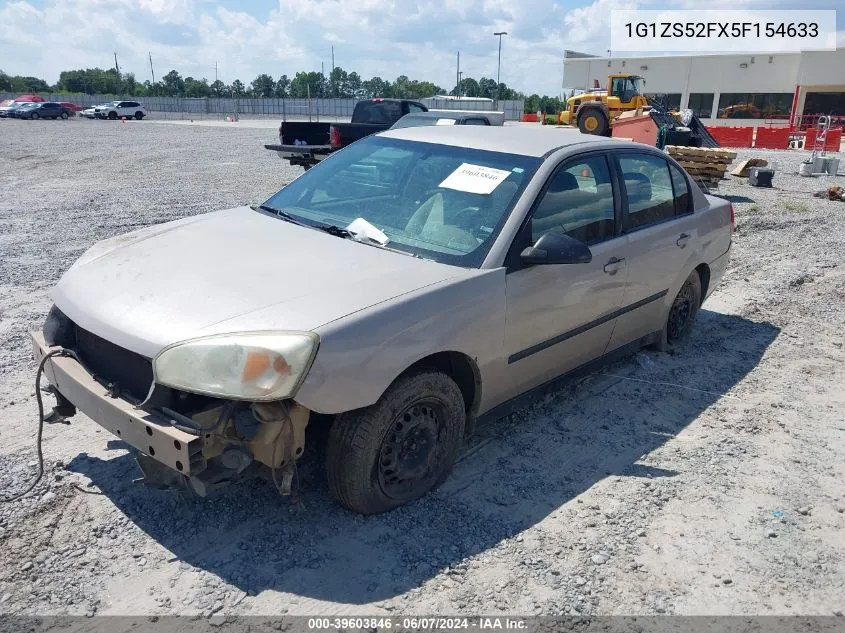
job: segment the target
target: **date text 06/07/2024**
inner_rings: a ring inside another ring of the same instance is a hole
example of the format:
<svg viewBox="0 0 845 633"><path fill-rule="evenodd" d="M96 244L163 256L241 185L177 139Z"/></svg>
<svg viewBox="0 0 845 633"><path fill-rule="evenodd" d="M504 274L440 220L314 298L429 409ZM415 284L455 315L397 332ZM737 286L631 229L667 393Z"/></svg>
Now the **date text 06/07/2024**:
<svg viewBox="0 0 845 633"><path fill-rule="evenodd" d="M330 618L318 617L308 619L307 626L309 630L353 630L394 629L404 631L489 630L523 630L527 628L527 622L524 618L504 617L478 617L474 618L462 617L339 617Z"/></svg>
<svg viewBox="0 0 845 633"><path fill-rule="evenodd" d="M741 38L745 37L788 38L814 38L819 37L819 25L813 22L783 23L769 22L765 23L749 22L736 23L706 22L649 22L629 22L624 25L629 38L639 37L664 38Z"/></svg>

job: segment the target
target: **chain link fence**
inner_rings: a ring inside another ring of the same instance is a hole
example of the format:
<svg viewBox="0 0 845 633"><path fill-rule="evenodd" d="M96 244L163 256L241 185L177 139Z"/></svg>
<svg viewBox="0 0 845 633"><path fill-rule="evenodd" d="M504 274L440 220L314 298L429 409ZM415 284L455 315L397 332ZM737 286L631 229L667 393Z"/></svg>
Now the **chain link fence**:
<svg viewBox="0 0 845 633"><path fill-rule="evenodd" d="M348 120L352 115L357 99L204 98L156 97L137 97L112 95L60 94L41 94L46 101L60 101L71 102L84 108L119 100L131 100L141 102L152 117L166 119L202 119L207 118L223 120L227 117L252 119L271 118L283 120L314 121L324 120L333 121ZM442 100L430 98L419 100L430 108L464 110L495 110L495 103L457 100ZM520 121L523 111L523 101L501 101L498 105L498 111L505 111L505 120ZM0 93L0 100L16 98L17 93Z"/></svg>

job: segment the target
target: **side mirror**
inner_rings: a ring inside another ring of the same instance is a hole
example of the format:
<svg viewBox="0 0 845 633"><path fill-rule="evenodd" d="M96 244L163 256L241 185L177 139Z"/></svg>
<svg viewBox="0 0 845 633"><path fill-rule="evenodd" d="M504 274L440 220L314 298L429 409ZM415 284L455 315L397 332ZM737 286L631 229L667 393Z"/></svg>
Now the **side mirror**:
<svg viewBox="0 0 845 633"><path fill-rule="evenodd" d="M531 265L564 264L575 264L588 263L592 261L592 254L588 246L572 237L562 233L551 231L542 235L533 246L524 249L520 255L520 259L524 264Z"/></svg>

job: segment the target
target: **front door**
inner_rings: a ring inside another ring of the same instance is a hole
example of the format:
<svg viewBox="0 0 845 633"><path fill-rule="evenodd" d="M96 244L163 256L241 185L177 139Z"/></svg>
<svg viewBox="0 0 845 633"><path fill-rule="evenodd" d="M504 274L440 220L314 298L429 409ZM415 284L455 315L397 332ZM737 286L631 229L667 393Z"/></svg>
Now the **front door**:
<svg viewBox="0 0 845 633"><path fill-rule="evenodd" d="M627 275L626 256L627 238L620 233L620 207L615 201L608 160L603 153L570 159L562 164L550 179L514 244L514 249L509 257L509 271L506 278L506 320L505 337L508 383L506 399L552 379L603 354L610 340L615 322L615 313L622 305ZM592 262L584 264L541 265L525 267L518 264L518 253L548 231L559 231L588 244L592 253Z"/></svg>

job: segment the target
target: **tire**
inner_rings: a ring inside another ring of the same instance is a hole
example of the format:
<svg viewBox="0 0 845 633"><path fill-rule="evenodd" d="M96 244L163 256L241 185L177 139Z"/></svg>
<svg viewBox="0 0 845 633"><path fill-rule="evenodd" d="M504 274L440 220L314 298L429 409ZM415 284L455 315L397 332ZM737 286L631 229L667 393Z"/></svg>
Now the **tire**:
<svg viewBox="0 0 845 633"><path fill-rule="evenodd" d="M116 112L112 111L108 113L108 118L111 120L117 120L118 118L118 116Z"/></svg>
<svg viewBox="0 0 845 633"><path fill-rule="evenodd" d="M607 118L603 111L596 108L588 108L578 114L578 127L581 132L585 134L598 135L602 136L606 135L609 127Z"/></svg>
<svg viewBox="0 0 845 633"><path fill-rule="evenodd" d="M326 466L328 485L334 496L348 509L367 515L381 513L422 497L446 478L458 454L466 422L465 402L456 383L445 374L432 370L422 370L398 378L374 405L337 416L329 432L326 456Z"/></svg>
<svg viewBox="0 0 845 633"><path fill-rule="evenodd" d="M673 351L682 345L688 338L694 324L701 305L702 297L702 288L701 281L698 271L693 271L684 283L674 299L656 347L661 351Z"/></svg>
<svg viewBox="0 0 845 633"><path fill-rule="evenodd" d="M69 116L67 112L63 112L61 115L61 119L65 120L68 119Z"/></svg>
<svg viewBox="0 0 845 633"><path fill-rule="evenodd" d="M139 111L135 113L134 118L137 120L142 120L144 116L144 113Z"/></svg>
<svg viewBox="0 0 845 633"><path fill-rule="evenodd" d="M39 119L39 115L37 113L33 113L29 116L31 120L35 120Z"/></svg>

